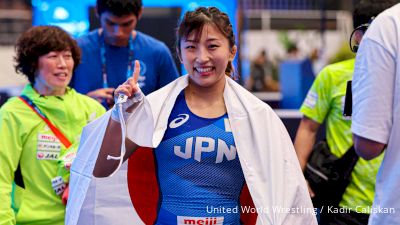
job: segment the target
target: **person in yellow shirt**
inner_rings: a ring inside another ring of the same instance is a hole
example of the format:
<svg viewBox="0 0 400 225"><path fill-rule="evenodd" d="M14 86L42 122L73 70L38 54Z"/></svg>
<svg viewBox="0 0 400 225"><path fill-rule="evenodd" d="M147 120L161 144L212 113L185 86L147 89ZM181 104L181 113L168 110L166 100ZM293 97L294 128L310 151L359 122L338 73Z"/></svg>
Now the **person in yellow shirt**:
<svg viewBox="0 0 400 225"><path fill-rule="evenodd" d="M300 123L295 140L295 147L302 169L304 170L316 139L316 135L319 128L324 121L326 122L326 139L331 152L340 158L353 144L351 129L351 121L343 117L343 110L346 91L347 81L352 80L354 68L355 59L351 59L326 66L317 76L300 110L304 115ZM381 156L373 160L369 161L359 159L352 172L351 177L351 181L345 191L339 204L339 207L346 209L344 213L327 212L326 210L321 212L321 224L327 225L332 224L343 224L347 225L356 224L368 224L369 210L373 203L375 184L375 178L383 157ZM397 2L390 0L377 2L370 0L363 0L357 5L353 14L354 28L367 24L382 11L394 5ZM310 189L311 197L315 194Z"/></svg>
<svg viewBox="0 0 400 225"><path fill-rule="evenodd" d="M53 26L39 26L31 28L22 34L16 45L16 70L26 76L30 83L25 86L21 96L9 99L0 109L0 166L0 224L7 225L19 224L64 225L65 207L61 197L68 184L67 176L63 176L69 171L60 172L59 157L77 147L82 129L86 124L103 114L105 110L97 101L89 97L78 93L68 86L74 70L80 61L80 50L75 41L61 28ZM12 205L13 199L19 199L19 205ZM19 191L12 191L14 180Z"/></svg>

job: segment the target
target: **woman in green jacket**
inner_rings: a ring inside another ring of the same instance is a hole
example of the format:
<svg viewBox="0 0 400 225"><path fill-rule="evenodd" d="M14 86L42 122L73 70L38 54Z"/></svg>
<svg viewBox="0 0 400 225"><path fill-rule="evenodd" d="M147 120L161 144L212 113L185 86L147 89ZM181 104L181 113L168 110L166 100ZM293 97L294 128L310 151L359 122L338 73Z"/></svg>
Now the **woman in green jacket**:
<svg viewBox="0 0 400 225"><path fill-rule="evenodd" d="M104 113L104 108L96 101L86 96L80 94L68 86L74 70L80 61L80 50L75 41L62 29L54 26L39 26L28 29L18 40L16 46L16 71L25 75L29 81L23 90L21 96L9 99L0 109L0 208L0 224L23 224L60 225L64 224L65 205L62 200L62 196L68 186L68 164L60 163L60 157L72 152L66 157L70 159L78 144L82 129L86 124Z"/></svg>

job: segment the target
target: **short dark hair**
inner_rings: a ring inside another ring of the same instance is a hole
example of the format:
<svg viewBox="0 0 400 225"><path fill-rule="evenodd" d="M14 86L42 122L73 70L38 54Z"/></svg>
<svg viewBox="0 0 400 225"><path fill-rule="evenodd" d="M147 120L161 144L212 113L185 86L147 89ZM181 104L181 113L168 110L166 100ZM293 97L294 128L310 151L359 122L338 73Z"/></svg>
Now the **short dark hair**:
<svg viewBox="0 0 400 225"><path fill-rule="evenodd" d="M180 47L180 43L182 39L186 39L193 31L197 31L196 38L198 38L201 36L201 32L204 25L211 24L215 25L220 32L227 38L229 43L229 47L232 48L235 46L235 38L232 25L227 14L221 11L215 7L200 7L192 11L186 12L183 18L180 22L176 34L176 47L179 55L181 55ZM225 72L226 75L231 75L234 71L233 67L232 62L229 62Z"/></svg>
<svg viewBox="0 0 400 225"><path fill-rule="evenodd" d="M35 73L38 68L38 61L40 57L52 51L59 51L70 50L74 61L74 72L79 63L80 63L81 55L80 49L74 39L65 31L59 27L55 26L34 26L23 33L19 38L15 46L16 55L14 59L16 63L15 68L16 72L24 74L32 85L35 81Z"/></svg>
<svg viewBox="0 0 400 225"><path fill-rule="evenodd" d="M380 13L386 9L398 3L398 0L361 0L355 7L354 11L353 12L353 24L354 28L356 28L361 25L369 23L372 17L375 17Z"/></svg>
<svg viewBox="0 0 400 225"><path fill-rule="evenodd" d="M100 15L105 12L109 12L114 15L119 17L134 14L137 18L139 15L139 13L142 7L142 1L140 0L97 0L96 6L98 15Z"/></svg>

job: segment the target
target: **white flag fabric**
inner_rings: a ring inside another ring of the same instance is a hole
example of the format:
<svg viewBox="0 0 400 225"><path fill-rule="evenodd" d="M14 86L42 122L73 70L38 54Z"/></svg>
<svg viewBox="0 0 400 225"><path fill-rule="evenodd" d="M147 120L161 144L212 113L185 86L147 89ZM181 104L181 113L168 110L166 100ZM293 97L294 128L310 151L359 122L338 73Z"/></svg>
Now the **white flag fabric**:
<svg viewBox="0 0 400 225"><path fill-rule="evenodd" d="M256 224L286 225L301 224L317 224L315 213L299 163L291 140L283 124L271 108L227 76L224 92L225 103L240 162L250 194L258 214ZM129 221L125 220L121 223L115 223L116 219L126 213L115 208L115 213L103 212L93 212L95 216L86 221L86 217L79 218L84 214L91 215L86 210L88 204L92 204L92 210L103 206L97 204L96 200L89 202L84 199L94 195L94 199L99 198L100 193L94 193L89 187L95 182L92 174L108 121L110 117L110 111L84 128L77 156L71 168L70 191L66 214L66 225L89 224L100 225L106 216L112 222L111 224L144 224L133 205ZM167 127L168 119L178 94L188 85L188 75L179 78L163 88L145 97L127 121L127 137L134 142L141 146L154 148L160 143ZM111 188L106 190L114 195L118 192L124 193L129 201L129 192L135 192L135 190L123 190ZM103 185L98 182L96 186ZM109 209L115 207L110 205Z"/></svg>
<svg viewBox="0 0 400 225"><path fill-rule="evenodd" d="M135 152L121 167L119 171L112 177L102 178L92 178L89 188L81 209L79 219L77 224L86 225L98 225L119 224L130 225L153 224L156 219L159 195L158 184L156 180L154 156L149 148L138 148Z"/></svg>
<svg viewBox="0 0 400 225"><path fill-rule="evenodd" d="M142 223L136 212L129 197L127 178L127 163L124 163L116 174L112 177L104 178L94 178L92 179L83 205L81 211L78 223L84 225L96 224L100 225L113 224L140 225L145 223Z"/></svg>

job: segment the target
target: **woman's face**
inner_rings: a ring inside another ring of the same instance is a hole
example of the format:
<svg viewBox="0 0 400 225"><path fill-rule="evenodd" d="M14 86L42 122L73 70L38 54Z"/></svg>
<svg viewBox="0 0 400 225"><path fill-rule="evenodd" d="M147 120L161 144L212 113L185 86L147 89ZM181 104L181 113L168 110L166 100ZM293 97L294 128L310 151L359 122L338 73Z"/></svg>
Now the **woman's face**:
<svg viewBox="0 0 400 225"><path fill-rule="evenodd" d="M38 62L38 68L36 73L35 82L35 88L41 90L45 90L45 93L40 93L43 94L48 95L64 93L66 88L71 80L74 66L74 62L71 51L67 50L62 51L52 51L46 54L39 57Z"/></svg>
<svg viewBox="0 0 400 225"><path fill-rule="evenodd" d="M210 87L220 82L224 82L225 72L228 62L233 60L236 53L236 45L231 49L229 46L229 40L212 24L205 24L200 37L196 41L196 36L197 32L195 31L189 34L186 40L184 39L181 40L181 60L191 79L196 85L203 87Z"/></svg>

